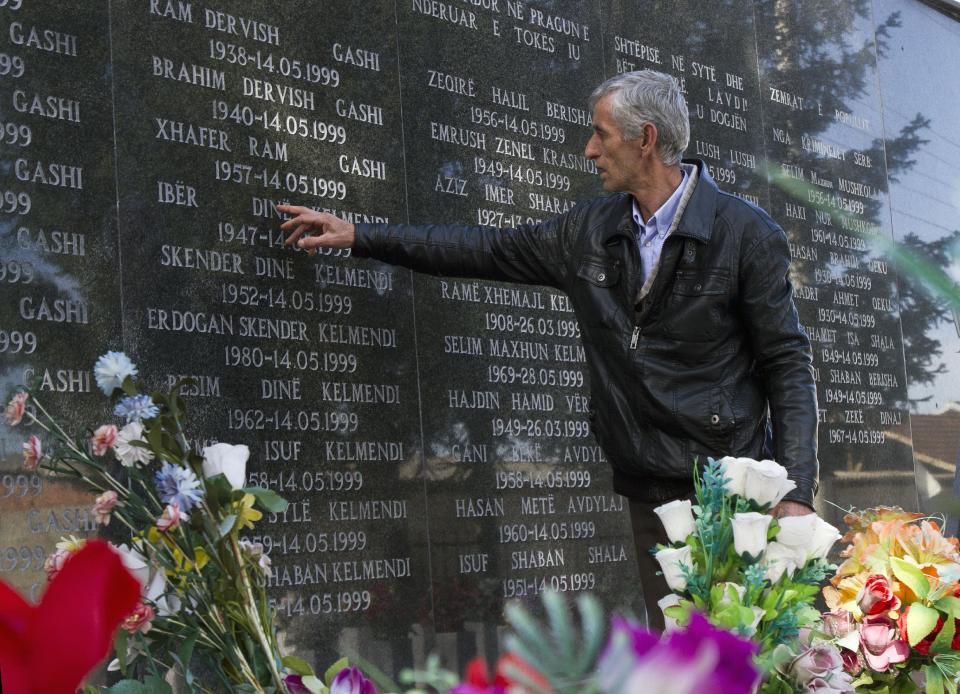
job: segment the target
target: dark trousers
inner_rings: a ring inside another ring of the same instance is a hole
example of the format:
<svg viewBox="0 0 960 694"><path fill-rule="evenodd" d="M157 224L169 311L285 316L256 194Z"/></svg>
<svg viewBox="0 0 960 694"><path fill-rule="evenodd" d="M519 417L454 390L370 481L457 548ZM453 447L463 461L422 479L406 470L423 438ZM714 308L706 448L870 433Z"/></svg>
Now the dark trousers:
<svg viewBox="0 0 960 694"><path fill-rule="evenodd" d="M663 576L658 574L660 567L650 550L658 543L668 543L668 538L659 517L653 512L655 508L669 501L646 502L629 498L631 521L638 561L639 574L644 602L647 614L647 625L651 629L661 633L664 628L664 617L657 602L671 592ZM678 498L691 498L692 493L678 496Z"/></svg>

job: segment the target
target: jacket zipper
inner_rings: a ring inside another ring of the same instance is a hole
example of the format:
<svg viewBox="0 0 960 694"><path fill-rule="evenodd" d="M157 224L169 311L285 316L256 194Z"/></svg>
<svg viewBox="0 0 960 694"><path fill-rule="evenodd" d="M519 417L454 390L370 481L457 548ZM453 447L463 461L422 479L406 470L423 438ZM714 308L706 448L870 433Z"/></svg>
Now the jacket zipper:
<svg viewBox="0 0 960 694"><path fill-rule="evenodd" d="M630 349L633 350L637 348L638 343L641 331L639 326L635 326L633 330L631 339L630 344Z"/></svg>

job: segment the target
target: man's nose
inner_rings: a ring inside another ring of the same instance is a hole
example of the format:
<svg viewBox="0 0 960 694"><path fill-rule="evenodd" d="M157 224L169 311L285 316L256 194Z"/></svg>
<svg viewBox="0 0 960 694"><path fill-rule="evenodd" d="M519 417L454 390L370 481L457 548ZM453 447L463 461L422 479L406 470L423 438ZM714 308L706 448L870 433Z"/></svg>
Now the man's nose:
<svg viewBox="0 0 960 694"><path fill-rule="evenodd" d="M585 147L584 154L587 159L590 160L597 158L599 155L597 148L595 144L596 135L592 135L588 141Z"/></svg>

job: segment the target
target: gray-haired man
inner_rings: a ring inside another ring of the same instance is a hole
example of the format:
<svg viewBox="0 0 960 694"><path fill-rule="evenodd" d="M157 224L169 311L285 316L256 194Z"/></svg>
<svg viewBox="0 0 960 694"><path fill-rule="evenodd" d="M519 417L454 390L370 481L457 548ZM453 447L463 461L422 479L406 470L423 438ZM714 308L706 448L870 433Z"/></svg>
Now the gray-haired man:
<svg viewBox="0 0 960 694"><path fill-rule="evenodd" d="M764 211L718 189L700 160L680 161L689 140L688 110L675 79L662 73L643 71L616 76L598 87L590 98L594 130L584 154L596 163L607 195L584 203L557 218L509 230L442 225L357 225L301 207L282 205L277 209L294 216L281 227L291 233L286 242L313 251L320 247L353 248L356 256L373 258L433 274L548 285L568 293L580 323L591 383L591 426L613 467L615 490L628 497L649 623L663 628L657 601L669 592L648 549L667 540L652 509L671 500L691 496L693 460L726 455L775 459L787 468L798 487L772 511L778 516L810 513L817 484L817 406L809 342L799 324L788 276L790 257L786 235Z"/></svg>

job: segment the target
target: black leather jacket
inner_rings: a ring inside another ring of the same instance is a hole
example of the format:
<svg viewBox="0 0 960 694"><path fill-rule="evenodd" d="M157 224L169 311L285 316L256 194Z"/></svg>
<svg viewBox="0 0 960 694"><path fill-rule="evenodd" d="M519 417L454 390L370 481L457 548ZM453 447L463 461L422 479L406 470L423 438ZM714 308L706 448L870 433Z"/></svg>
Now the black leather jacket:
<svg viewBox="0 0 960 694"><path fill-rule="evenodd" d="M632 197L622 193L594 199L543 223L508 229L439 225L357 225L354 253L432 274L547 285L567 293L579 319L590 376L592 430L614 468L614 489L629 497L656 502L688 493L694 460L720 456L771 457L787 468L798 487L786 497L812 506L817 486L817 404L809 340L800 326L788 274L790 255L786 234L763 210L719 190L701 161L691 160L698 168L698 180L677 227L665 240L656 279L639 304L639 257L631 213Z"/></svg>

